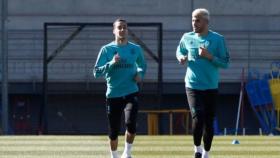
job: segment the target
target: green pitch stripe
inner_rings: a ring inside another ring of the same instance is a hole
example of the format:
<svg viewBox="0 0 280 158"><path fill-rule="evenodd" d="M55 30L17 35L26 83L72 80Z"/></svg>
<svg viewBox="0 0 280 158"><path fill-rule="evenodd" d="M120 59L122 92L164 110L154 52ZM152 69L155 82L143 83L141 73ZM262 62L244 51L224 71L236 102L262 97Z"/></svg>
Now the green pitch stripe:
<svg viewBox="0 0 280 158"><path fill-rule="evenodd" d="M39 158L58 158L108 158L108 141L107 136L10 136L6 137L0 137L0 158ZM212 158L268 158L279 158L280 152L279 148L280 144L280 137L275 136L275 137L256 136L236 137L232 136L226 137L218 137L214 138L212 153L211 151ZM133 151L134 158L192 158L193 153L192 140L192 136L137 136ZM123 149L124 136L119 138L120 144L119 151L121 152ZM231 142L235 138L239 139L241 143L240 145L232 145Z"/></svg>
<svg viewBox="0 0 280 158"><path fill-rule="evenodd" d="M223 156L231 155L248 156L257 155L259 156L280 155L280 151L254 151L250 152L244 151L226 151L220 152L215 151L211 152L211 155L225 155ZM182 155L180 156L188 155L192 155L193 153L193 151L136 151L132 152L137 156L138 155L142 155L140 156L147 155L149 156L154 155Z"/></svg>
<svg viewBox="0 0 280 158"><path fill-rule="evenodd" d="M35 155L39 156L40 155L47 155L54 156L52 155L60 156L64 156L77 155L75 156L82 155L97 155L95 154L104 155L108 154L104 151L81 151L77 150L73 151L52 151L47 149L45 150L40 150L24 151L19 151L15 150L11 151L1 151L0 156L3 155Z"/></svg>

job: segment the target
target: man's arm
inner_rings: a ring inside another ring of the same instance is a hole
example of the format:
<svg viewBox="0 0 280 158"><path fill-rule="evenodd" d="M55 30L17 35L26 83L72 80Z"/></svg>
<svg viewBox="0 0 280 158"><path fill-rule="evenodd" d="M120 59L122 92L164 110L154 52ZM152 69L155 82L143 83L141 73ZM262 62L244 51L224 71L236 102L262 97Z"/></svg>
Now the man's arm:
<svg viewBox="0 0 280 158"><path fill-rule="evenodd" d="M218 50L218 54L217 56L213 56L212 63L218 67L225 68L227 68L229 66L230 58L228 50L225 43L225 39L223 37L219 42Z"/></svg>
<svg viewBox="0 0 280 158"><path fill-rule="evenodd" d="M135 79L138 83L139 82L144 79L145 74L147 67L147 65L144 57L143 52L141 48L139 48L139 54L136 60L137 72L136 77L135 75Z"/></svg>
<svg viewBox="0 0 280 158"><path fill-rule="evenodd" d="M223 38L219 41L218 46L218 52L216 56L215 56L208 52L208 50L204 48L200 47L199 50L200 48L199 52L199 56L203 57L207 59L212 62L215 66L223 68L227 68L229 64L230 59L228 51L226 47L224 38Z"/></svg>
<svg viewBox="0 0 280 158"><path fill-rule="evenodd" d="M182 39L181 39L176 51L176 57L180 64L185 64L185 63L187 59L187 52L188 52L183 41L183 36Z"/></svg>
<svg viewBox="0 0 280 158"><path fill-rule="evenodd" d="M117 55L115 55L113 59L110 62L107 58L106 53L105 55L106 51L104 48L101 48L101 49L97 58L97 60L93 70L94 77L97 78L103 76L107 73L108 73L111 68L113 64L119 61L119 56Z"/></svg>

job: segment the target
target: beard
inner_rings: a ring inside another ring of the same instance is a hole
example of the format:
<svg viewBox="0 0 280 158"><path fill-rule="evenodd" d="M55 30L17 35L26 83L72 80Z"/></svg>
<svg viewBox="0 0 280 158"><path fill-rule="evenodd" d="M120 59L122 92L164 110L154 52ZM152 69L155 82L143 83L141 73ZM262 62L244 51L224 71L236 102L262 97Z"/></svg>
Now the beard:
<svg viewBox="0 0 280 158"><path fill-rule="evenodd" d="M199 33L203 32L203 28L193 28L193 30L195 33Z"/></svg>

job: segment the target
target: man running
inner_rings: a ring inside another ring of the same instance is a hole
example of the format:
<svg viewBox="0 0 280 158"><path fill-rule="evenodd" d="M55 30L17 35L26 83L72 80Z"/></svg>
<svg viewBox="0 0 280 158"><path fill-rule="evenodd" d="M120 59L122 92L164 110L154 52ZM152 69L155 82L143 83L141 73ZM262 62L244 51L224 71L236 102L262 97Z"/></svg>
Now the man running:
<svg viewBox="0 0 280 158"><path fill-rule="evenodd" d="M189 106L192 116L192 125L194 146L195 158L208 158L214 134L213 123L215 115L215 109L218 92L219 72L219 68L227 68L229 63L229 54L225 44L224 36L210 30L209 29L209 25L210 15L208 10L204 9L195 9L192 14L192 22L193 32L185 33L181 39L176 52L176 56L180 64L185 64L187 61L187 69L185 79L186 92ZM202 137L204 144L204 148L201 147Z"/></svg>
<svg viewBox="0 0 280 158"><path fill-rule="evenodd" d="M124 111L125 117L125 123L126 127L125 138L125 148L121 158L131 158L131 150L133 142L135 137L136 131L136 122L138 110L138 102L137 98L139 89L137 83L142 81L146 70L146 64L141 47L135 44L128 41L128 29L127 22L123 19L117 19L113 24L113 33L115 37L114 41L102 47L99 53L94 69L94 75L96 78L101 76L105 77L107 83L106 100L107 114L109 125L109 137L111 153L111 158L118 158L118 154L117 150L118 144L118 138L120 127L121 121L121 117Z"/></svg>

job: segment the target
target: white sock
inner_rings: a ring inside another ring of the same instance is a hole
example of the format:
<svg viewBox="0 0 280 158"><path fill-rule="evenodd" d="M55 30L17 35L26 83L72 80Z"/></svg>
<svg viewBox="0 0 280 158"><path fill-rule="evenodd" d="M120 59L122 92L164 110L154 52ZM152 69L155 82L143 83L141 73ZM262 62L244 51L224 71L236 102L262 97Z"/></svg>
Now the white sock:
<svg viewBox="0 0 280 158"><path fill-rule="evenodd" d="M203 151L201 146L194 146L194 149L195 153L200 152L198 153L202 153L202 151Z"/></svg>
<svg viewBox="0 0 280 158"><path fill-rule="evenodd" d="M118 154L117 150L113 151L111 149L111 158L118 158Z"/></svg>
<svg viewBox="0 0 280 158"><path fill-rule="evenodd" d="M202 158L209 158L209 152L204 150L203 151Z"/></svg>
<svg viewBox="0 0 280 158"><path fill-rule="evenodd" d="M125 146L124 150L123 155L127 156L131 156L131 152L132 144L125 142Z"/></svg>

